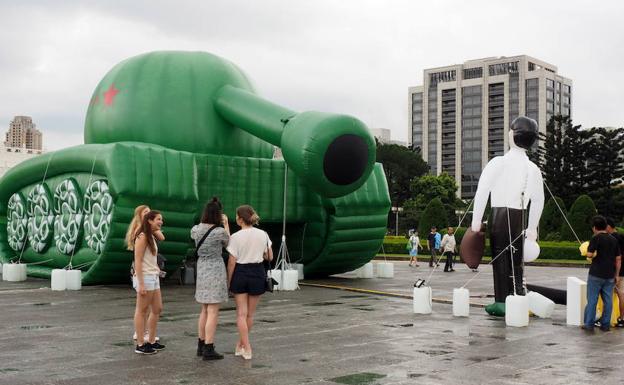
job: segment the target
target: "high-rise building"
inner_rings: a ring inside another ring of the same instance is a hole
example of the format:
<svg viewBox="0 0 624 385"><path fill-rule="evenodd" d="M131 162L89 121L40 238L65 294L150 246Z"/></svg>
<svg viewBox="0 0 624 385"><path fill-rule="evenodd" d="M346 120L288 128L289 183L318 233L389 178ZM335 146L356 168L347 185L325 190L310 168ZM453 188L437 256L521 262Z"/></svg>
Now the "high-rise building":
<svg viewBox="0 0 624 385"><path fill-rule="evenodd" d="M521 114L537 120L541 132L545 132L547 121L554 115L571 115L572 81L557 74L557 67L529 56L522 55L510 57L494 57L468 61L462 64L424 70L424 85L409 88L409 108L408 141L413 148L420 147L423 159L428 162L432 174L436 175L445 172L454 177L459 187L458 196L468 200L474 196L482 169L492 157L503 154L509 146L507 131L512 120Z"/></svg>
<svg viewBox="0 0 624 385"><path fill-rule="evenodd" d="M25 116L15 116L13 120L10 122L8 131L5 138L5 146L12 148L22 148L28 150L35 150L42 151L42 133L36 129L36 126L33 122L31 117Z"/></svg>
<svg viewBox="0 0 624 385"><path fill-rule="evenodd" d="M406 142L397 140L393 140L391 137L391 130L384 128L371 128L370 131L372 135L376 138L379 143L384 144L394 144L405 147L407 144Z"/></svg>

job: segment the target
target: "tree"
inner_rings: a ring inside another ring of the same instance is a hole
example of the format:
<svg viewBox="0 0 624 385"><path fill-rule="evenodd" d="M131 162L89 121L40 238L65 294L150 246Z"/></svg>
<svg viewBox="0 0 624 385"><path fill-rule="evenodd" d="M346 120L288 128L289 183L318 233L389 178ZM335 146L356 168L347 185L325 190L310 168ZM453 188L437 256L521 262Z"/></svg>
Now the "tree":
<svg viewBox="0 0 624 385"><path fill-rule="evenodd" d="M587 132L582 131L580 125L574 126L568 116L555 115L549 121L546 128L546 137L543 145L539 150L540 156L543 160L540 165L544 180L554 196L560 196L568 206L581 194L585 191L585 176L587 175L586 158L587 149L584 142L589 135Z"/></svg>
<svg viewBox="0 0 624 385"><path fill-rule="evenodd" d="M454 178L445 173L443 173L437 176L431 175L425 175L412 181L410 188L413 198L406 202L405 205L416 212L422 211L434 198L439 198L443 205L447 218L454 218L456 209L465 208L464 202L457 198L456 193L458 188Z"/></svg>
<svg viewBox="0 0 624 385"><path fill-rule="evenodd" d="M414 178L425 174L429 169L427 163L423 160L419 151L413 151L409 148L393 144L382 144L377 142L377 161L382 164L386 177L392 206L402 206L404 201L410 198L410 181Z"/></svg>
<svg viewBox="0 0 624 385"><path fill-rule="evenodd" d="M429 233L432 226L436 226L439 230L447 226L447 218L442 201L438 198L433 198L427 205L420 218L418 229L421 237L425 237Z"/></svg>
<svg viewBox="0 0 624 385"><path fill-rule="evenodd" d="M589 137L586 142L586 146L588 150L588 173L585 180L587 184L588 193L594 199L598 212L603 215L616 216L621 216L624 212L622 211L621 204L616 200L618 192L614 187L621 182L624 177L624 128L610 130L603 128L593 128L589 130Z"/></svg>
<svg viewBox="0 0 624 385"><path fill-rule="evenodd" d="M539 224L539 228L542 238L546 240L559 240L561 228L564 222L565 222L564 217L566 214L566 208L562 199L558 197L550 199L546 204L543 209ZM558 203L559 207L556 207ZM563 210L563 213L559 210Z"/></svg>
<svg viewBox="0 0 624 385"><path fill-rule="evenodd" d="M571 207L567 217L568 221L574 230L580 241L588 240L592 237L591 222L591 218L597 214L594 203L588 195L580 195ZM561 239L563 240L576 241L574 234L566 222L564 222L561 227Z"/></svg>

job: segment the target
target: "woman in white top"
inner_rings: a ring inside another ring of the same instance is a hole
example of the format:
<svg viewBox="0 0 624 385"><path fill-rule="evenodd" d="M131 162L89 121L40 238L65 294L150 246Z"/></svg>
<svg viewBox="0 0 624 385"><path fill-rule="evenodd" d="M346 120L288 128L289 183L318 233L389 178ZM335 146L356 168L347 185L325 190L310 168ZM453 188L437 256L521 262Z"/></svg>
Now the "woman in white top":
<svg viewBox="0 0 624 385"><path fill-rule="evenodd" d="M263 266L264 260L271 261L273 257L270 238L266 232L254 227L260 221L252 206L244 205L237 208L236 215L236 222L242 229L231 236L227 249L230 254L228 265L228 283L230 290L234 295L237 309L237 325L240 338L236 346L235 355L248 359L252 359L252 350L249 339L249 333L253 325L254 314L261 295L265 292L266 271Z"/></svg>
<svg viewBox="0 0 624 385"><path fill-rule="evenodd" d="M157 351L164 349L164 345L155 341L157 323L162 309L162 301L159 278L160 270L157 264L157 255L158 251L154 234L161 229L163 222L162 215L157 211L150 211L144 216L141 228L137 230L136 239L134 247L134 268L133 285L137 293L137 299L134 318L135 331L137 335L137 345L134 351L139 354L153 354ZM149 340L144 342L145 319L149 308L151 308L148 325Z"/></svg>

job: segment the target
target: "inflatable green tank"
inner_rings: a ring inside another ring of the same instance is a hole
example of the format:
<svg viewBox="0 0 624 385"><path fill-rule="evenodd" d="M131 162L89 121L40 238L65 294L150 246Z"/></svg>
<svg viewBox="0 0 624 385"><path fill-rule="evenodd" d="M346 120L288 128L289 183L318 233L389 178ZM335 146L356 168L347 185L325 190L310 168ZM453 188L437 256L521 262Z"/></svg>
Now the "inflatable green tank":
<svg viewBox="0 0 624 385"><path fill-rule="evenodd" d="M251 204L261 216L261 227L267 230L279 248L286 192L286 230L291 260L301 260L306 276L322 276L350 271L368 262L378 251L383 241L390 202L382 166L375 163L375 142L365 125L354 117L318 112L295 112L258 97L245 74L229 61L204 52L152 52L128 59L115 66L99 83L91 99L85 121L85 144L45 154L28 160L9 170L0 181L0 260L5 263L19 259L27 263L29 276L49 277L52 269L70 265L81 267L83 284L127 282L132 255L124 246L124 236L136 205L147 204L163 213L165 239L159 250L167 259L167 272L173 272L193 249L188 230L198 221L205 202L213 196L221 197L227 215L233 219L236 206ZM282 149L283 159L273 159L274 145Z"/></svg>

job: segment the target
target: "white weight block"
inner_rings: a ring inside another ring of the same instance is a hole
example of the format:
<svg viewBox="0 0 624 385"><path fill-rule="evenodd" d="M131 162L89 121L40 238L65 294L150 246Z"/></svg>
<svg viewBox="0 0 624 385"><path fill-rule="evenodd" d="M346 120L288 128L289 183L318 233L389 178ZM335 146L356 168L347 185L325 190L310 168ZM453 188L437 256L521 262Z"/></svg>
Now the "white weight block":
<svg viewBox="0 0 624 385"><path fill-rule="evenodd" d="M297 289L298 285L298 271L293 269L281 270L280 268L275 270L271 270L271 275L278 283L274 288L274 290L288 291L292 291Z"/></svg>
<svg viewBox="0 0 624 385"><path fill-rule="evenodd" d="M566 323L569 325L579 326L583 325L585 307L587 303L587 283L575 277L568 277L567 280L566 307Z"/></svg>
<svg viewBox="0 0 624 385"><path fill-rule="evenodd" d="M377 277L380 278L394 278L394 267L393 263L389 262L381 262L377 263Z"/></svg>
<svg viewBox="0 0 624 385"><path fill-rule="evenodd" d="M555 303L550 299L537 292L528 292L526 296L527 296L529 304L529 310L533 313L540 318L549 318L551 317L555 307Z"/></svg>
<svg viewBox="0 0 624 385"><path fill-rule="evenodd" d="M296 264L291 264L292 268L297 270L298 272L298 280L303 280L304 278L304 266L303 264L295 263Z"/></svg>
<svg viewBox="0 0 624 385"><path fill-rule="evenodd" d="M469 301L469 290L465 288L454 288L453 291L453 315L456 317L468 317L469 315L470 304Z"/></svg>
<svg viewBox="0 0 624 385"><path fill-rule="evenodd" d="M364 278L369 279L374 277L373 268L373 263L369 262L357 270L357 277L360 278Z"/></svg>
<svg viewBox="0 0 624 385"><path fill-rule="evenodd" d="M529 302L527 296L515 295L510 295L506 297L505 306L505 320L507 326L518 327L524 327L528 326L529 322Z"/></svg>
<svg viewBox="0 0 624 385"><path fill-rule="evenodd" d="M20 276L20 281L25 281L27 278L27 265L25 264L18 264L19 268Z"/></svg>
<svg viewBox="0 0 624 385"><path fill-rule="evenodd" d="M66 290L67 284L67 270L63 269L53 269L51 276L51 290L56 291L62 291Z"/></svg>
<svg viewBox="0 0 624 385"><path fill-rule="evenodd" d="M3 280L10 282L18 282L26 280L25 274L26 268L26 264L3 264Z"/></svg>
<svg viewBox="0 0 624 385"><path fill-rule="evenodd" d="M66 275L66 290L81 290L81 280L82 272L79 270L67 270Z"/></svg>
<svg viewBox="0 0 624 385"><path fill-rule="evenodd" d="M413 310L415 314L432 314L432 294L431 287L427 286L422 287L413 289Z"/></svg>

